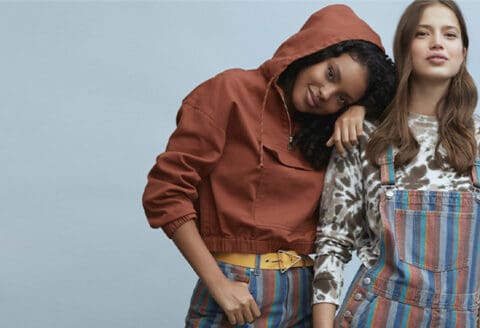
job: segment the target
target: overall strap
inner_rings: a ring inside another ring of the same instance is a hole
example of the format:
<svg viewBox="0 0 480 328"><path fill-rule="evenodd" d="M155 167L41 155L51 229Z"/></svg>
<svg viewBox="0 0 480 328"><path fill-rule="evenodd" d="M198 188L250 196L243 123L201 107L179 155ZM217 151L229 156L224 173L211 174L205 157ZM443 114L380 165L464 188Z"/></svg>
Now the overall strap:
<svg viewBox="0 0 480 328"><path fill-rule="evenodd" d="M480 184L479 180L480 172L480 159L476 159L474 164L472 167L472 183L474 187L480 189Z"/></svg>
<svg viewBox="0 0 480 328"><path fill-rule="evenodd" d="M387 150L377 161L380 167L381 181L382 185L387 186L394 186L395 184L394 158L393 153L393 148L391 144Z"/></svg>

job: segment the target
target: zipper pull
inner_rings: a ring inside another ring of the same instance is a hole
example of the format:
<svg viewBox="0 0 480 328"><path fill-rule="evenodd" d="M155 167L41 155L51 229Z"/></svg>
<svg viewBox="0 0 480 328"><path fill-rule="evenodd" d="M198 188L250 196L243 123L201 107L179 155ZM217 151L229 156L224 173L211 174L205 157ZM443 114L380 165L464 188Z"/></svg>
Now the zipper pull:
<svg viewBox="0 0 480 328"><path fill-rule="evenodd" d="M291 136L289 136L288 150L293 150L294 148L293 141L293 137Z"/></svg>

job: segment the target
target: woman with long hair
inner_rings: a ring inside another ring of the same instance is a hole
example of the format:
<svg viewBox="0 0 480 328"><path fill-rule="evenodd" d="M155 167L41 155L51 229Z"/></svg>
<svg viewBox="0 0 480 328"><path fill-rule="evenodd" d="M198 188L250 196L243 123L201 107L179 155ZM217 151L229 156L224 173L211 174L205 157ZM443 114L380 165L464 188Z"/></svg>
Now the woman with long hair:
<svg viewBox="0 0 480 328"><path fill-rule="evenodd" d="M375 116L385 108L394 93L395 79L393 63L385 54L378 35L347 6L337 5L327 7L313 14L299 31L283 43L272 57L258 68L250 70L236 69L228 70L201 84L184 99L177 117L177 127L170 139L166 151L159 156L149 175L142 202L150 225L155 228L162 228L175 243L200 278L193 292L186 320L186 327L221 327L251 323L247 327L311 327L311 284L313 260L307 256L314 251L317 206L323 186L324 169L330 157L330 148L325 145L333 132L335 119L352 105L364 105L367 109L366 114ZM347 125L347 142L356 139L356 126Z"/></svg>
<svg viewBox="0 0 480 328"><path fill-rule="evenodd" d="M336 327L476 327L478 322L480 267L480 197L478 175L479 161L480 121L474 115L477 98L477 89L467 69L466 62L469 41L465 21L457 4L450 0L419 0L411 3L402 15L397 28L394 41L394 56L397 68L399 85L393 100L379 120L378 127L368 122L365 127L366 134L360 139L359 145L344 159L334 154L328 167L320 210L320 223L317 230L317 255L314 282L314 315L315 327L332 327L343 284L342 272L345 263L351 259L351 252L355 250L362 264L336 317Z"/></svg>

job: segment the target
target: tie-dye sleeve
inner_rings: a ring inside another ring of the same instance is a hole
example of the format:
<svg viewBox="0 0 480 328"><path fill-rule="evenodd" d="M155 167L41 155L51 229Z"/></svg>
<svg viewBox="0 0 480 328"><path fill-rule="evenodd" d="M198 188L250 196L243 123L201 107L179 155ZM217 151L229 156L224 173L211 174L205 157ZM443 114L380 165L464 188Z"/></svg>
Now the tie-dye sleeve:
<svg viewBox="0 0 480 328"><path fill-rule="evenodd" d="M351 260L351 252L365 242L359 240L368 235L365 231L362 221L363 194L361 148L366 143L365 138L359 146L348 153L347 157L343 158L334 151L325 176L325 184L319 211L319 223L317 229L315 270L313 284L313 303L328 303L339 304L341 291L343 286L343 275L344 265Z"/></svg>

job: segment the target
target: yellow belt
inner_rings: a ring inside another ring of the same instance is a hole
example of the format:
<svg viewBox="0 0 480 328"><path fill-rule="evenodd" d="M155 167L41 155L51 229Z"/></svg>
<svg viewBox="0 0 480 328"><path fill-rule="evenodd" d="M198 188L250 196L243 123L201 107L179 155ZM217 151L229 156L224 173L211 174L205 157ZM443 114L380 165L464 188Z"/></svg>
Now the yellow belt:
<svg viewBox="0 0 480 328"><path fill-rule="evenodd" d="M313 266L314 262L308 255L300 255L294 251L286 251L280 250L275 253L260 254L260 261L259 265L260 269L275 270L280 270L282 273L291 268L300 267L308 267ZM256 268L256 254L228 253L217 252L212 254L216 260L225 263L250 268Z"/></svg>

